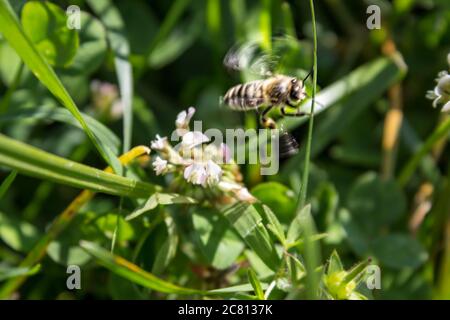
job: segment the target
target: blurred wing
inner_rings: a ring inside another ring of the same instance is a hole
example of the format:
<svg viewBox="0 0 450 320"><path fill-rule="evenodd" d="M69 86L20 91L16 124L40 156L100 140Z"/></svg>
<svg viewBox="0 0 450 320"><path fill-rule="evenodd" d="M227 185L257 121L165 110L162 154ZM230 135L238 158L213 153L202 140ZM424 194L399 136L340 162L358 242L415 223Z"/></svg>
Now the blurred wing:
<svg viewBox="0 0 450 320"><path fill-rule="evenodd" d="M262 50L257 42L246 42L243 44L234 46L229 50L224 59L223 62L226 68L231 71L240 72L248 72L255 75L266 77L273 75L279 60L278 56L266 53Z"/></svg>

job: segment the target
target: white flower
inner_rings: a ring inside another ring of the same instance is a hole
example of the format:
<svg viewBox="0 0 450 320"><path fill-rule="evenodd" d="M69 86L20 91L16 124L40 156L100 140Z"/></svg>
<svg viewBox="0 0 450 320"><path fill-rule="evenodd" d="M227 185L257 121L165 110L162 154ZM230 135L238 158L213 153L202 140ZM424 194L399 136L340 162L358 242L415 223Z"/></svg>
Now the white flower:
<svg viewBox="0 0 450 320"><path fill-rule="evenodd" d="M201 132L197 131L192 131L194 132L188 132L182 136L182 147L189 149L191 149L197 146L209 141L209 138Z"/></svg>
<svg viewBox="0 0 450 320"><path fill-rule="evenodd" d="M151 143L151 148L155 150L163 150L167 147L168 143L167 141L167 137L161 137L158 135L156 135L156 140L153 140Z"/></svg>
<svg viewBox="0 0 450 320"><path fill-rule="evenodd" d="M433 108L440 104L444 105L440 112L450 112L450 76L447 71L442 71L438 74L437 84L434 89L427 92L426 97L433 100ZM447 57L448 62L450 66L450 52Z"/></svg>
<svg viewBox="0 0 450 320"><path fill-rule="evenodd" d="M164 160L158 156L157 156L155 160L152 164L154 169L156 173L156 175L160 175L166 172L167 172L168 166L167 168L168 161L166 160Z"/></svg>
<svg viewBox="0 0 450 320"><path fill-rule="evenodd" d="M206 166L207 180L207 184L211 186L215 185L219 182L222 175L222 170L219 165L218 165L211 160L208 160Z"/></svg>
<svg viewBox="0 0 450 320"><path fill-rule="evenodd" d="M204 185L206 181L207 177L206 169L205 168L203 164L195 163L192 164L185 168L184 173L184 178L189 182L193 184L202 185Z"/></svg>
<svg viewBox="0 0 450 320"><path fill-rule="evenodd" d="M256 198L250 194L250 193L247 188L243 187L238 191L237 190L236 195L239 200L251 203L254 203L256 200Z"/></svg>
<svg viewBox="0 0 450 320"><path fill-rule="evenodd" d="M187 111L183 111L178 114L177 117L176 121L175 123L177 128L184 128L182 129L188 128L189 124L190 121L195 112L196 111L194 107L189 107Z"/></svg>
<svg viewBox="0 0 450 320"><path fill-rule="evenodd" d="M225 192L232 192L235 194L236 198L242 201L252 203L256 202L257 199L249 193L248 189L234 182L224 181L220 181L218 185L219 189L220 189Z"/></svg>
<svg viewBox="0 0 450 320"><path fill-rule="evenodd" d="M242 186L236 183L228 181L220 181L218 185L218 186L222 191L227 192L234 191L238 190L242 188Z"/></svg>

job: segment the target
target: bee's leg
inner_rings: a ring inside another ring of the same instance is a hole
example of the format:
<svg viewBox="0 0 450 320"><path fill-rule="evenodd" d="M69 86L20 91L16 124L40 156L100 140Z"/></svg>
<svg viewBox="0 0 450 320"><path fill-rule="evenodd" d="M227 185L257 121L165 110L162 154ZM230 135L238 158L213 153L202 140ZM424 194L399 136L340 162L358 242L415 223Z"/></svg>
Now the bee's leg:
<svg viewBox="0 0 450 320"><path fill-rule="evenodd" d="M298 117L305 116L307 113L300 111L298 111L294 113L288 113L286 109L286 106L284 106L281 108L281 112L283 116L296 117ZM291 105L290 105L288 106L295 107Z"/></svg>
<svg viewBox="0 0 450 320"><path fill-rule="evenodd" d="M274 120L271 118L267 117L267 115L273 107L274 106L268 106L260 115L260 121L261 125L265 128L274 129L276 128L276 124Z"/></svg>

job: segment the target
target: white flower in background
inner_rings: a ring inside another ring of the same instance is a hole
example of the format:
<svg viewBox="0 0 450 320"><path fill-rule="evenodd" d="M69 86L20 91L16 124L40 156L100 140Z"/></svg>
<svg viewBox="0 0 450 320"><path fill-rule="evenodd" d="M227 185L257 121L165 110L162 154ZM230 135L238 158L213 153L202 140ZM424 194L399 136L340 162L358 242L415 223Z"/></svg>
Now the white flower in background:
<svg viewBox="0 0 450 320"><path fill-rule="evenodd" d="M165 149L168 145L167 137L161 137L157 134L155 140L151 141L151 147L152 149L160 151Z"/></svg>
<svg viewBox="0 0 450 320"><path fill-rule="evenodd" d="M239 183L242 178L238 167L231 157L231 152L226 144L215 145L214 143L209 143L210 139L200 131L189 131L189 123L195 112L195 108L191 107L186 111L180 112L177 117L176 122L176 133L181 139L181 143L175 147L170 144L167 137L156 136L156 139L151 142L151 148L158 152L152 164L153 168L157 175L163 175L171 172L174 176L173 182L182 186L184 181L188 183L217 191L220 191L220 198L224 197L233 198L240 201L252 203L256 201L246 188ZM204 192L206 196L217 195L217 192Z"/></svg>
<svg viewBox="0 0 450 320"><path fill-rule="evenodd" d="M204 165L197 163L192 163L192 164L186 167L184 171L184 178L189 182L193 184L200 185L204 185L206 181L207 177L207 173Z"/></svg>
<svg viewBox="0 0 450 320"><path fill-rule="evenodd" d="M209 138L201 132L197 131L193 131L195 132L188 132L183 135L182 140L182 147L187 149L191 149L202 144L206 142L209 142Z"/></svg>
<svg viewBox="0 0 450 320"><path fill-rule="evenodd" d="M95 110L108 115L113 119L118 119L122 117L123 113L123 107L121 101L119 97L119 93L118 89L116 85L108 82L104 82L97 80L93 80L90 85L90 87L92 98L92 104Z"/></svg>
<svg viewBox="0 0 450 320"><path fill-rule="evenodd" d="M444 105L440 112L450 112L450 76L447 71L442 71L438 74L438 78L436 80L437 84L434 90L428 91L426 97L433 100L433 107L437 107L438 104ZM448 54L447 59L450 66L450 54Z"/></svg>
<svg viewBox="0 0 450 320"><path fill-rule="evenodd" d="M156 175L160 175L167 172L168 168L168 162L167 160L163 160L161 157L157 156L155 160L152 164L154 169L156 173Z"/></svg>

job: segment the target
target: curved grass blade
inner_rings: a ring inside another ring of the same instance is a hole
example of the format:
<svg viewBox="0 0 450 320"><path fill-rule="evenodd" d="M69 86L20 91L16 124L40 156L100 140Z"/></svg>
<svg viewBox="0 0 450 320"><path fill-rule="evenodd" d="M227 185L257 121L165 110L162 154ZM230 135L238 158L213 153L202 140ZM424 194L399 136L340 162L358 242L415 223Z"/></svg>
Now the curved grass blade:
<svg viewBox="0 0 450 320"><path fill-rule="evenodd" d="M117 159L111 150L105 145L101 143L88 126L75 103L63 85L53 69L37 49L26 35L23 30L16 15L7 0L0 0L0 31L11 46L17 53L28 67L35 75L47 88L72 114L74 118L78 121L101 155L109 165L113 167L115 172L120 172L121 167Z"/></svg>
<svg viewBox="0 0 450 320"><path fill-rule="evenodd" d="M9 188L10 186L13 182L17 174L17 170L13 170L3 181L0 185L0 199L2 198Z"/></svg>
<svg viewBox="0 0 450 320"><path fill-rule="evenodd" d="M45 255L48 247L53 240L65 229L66 229L83 205L84 205L94 197L95 193L89 190L84 190L76 197L62 213L58 215L54 221L50 225L45 235L40 238L25 258L20 264L20 267L30 267L38 263ZM26 275L24 275L10 280L0 288L0 299L8 297L26 280ZM125 166L136 158L149 152L148 148L144 146L139 146L120 156L119 161ZM112 167L108 167L103 171L108 172L112 172Z"/></svg>
<svg viewBox="0 0 450 320"><path fill-rule="evenodd" d="M123 177L81 164L46 152L26 144L7 137L0 134L0 164L16 169L17 171L31 176L72 186L104 193L121 196L136 197L148 197L154 192L155 188L153 185Z"/></svg>
<svg viewBox="0 0 450 320"><path fill-rule="evenodd" d="M40 269L40 265L35 265L34 267L30 267L30 268L26 267L12 268L0 268L0 281L2 281L13 278L21 276L30 276L36 274Z"/></svg>

